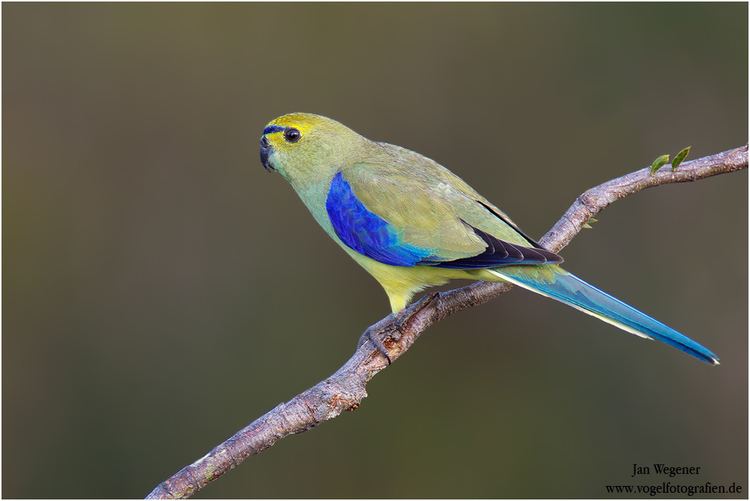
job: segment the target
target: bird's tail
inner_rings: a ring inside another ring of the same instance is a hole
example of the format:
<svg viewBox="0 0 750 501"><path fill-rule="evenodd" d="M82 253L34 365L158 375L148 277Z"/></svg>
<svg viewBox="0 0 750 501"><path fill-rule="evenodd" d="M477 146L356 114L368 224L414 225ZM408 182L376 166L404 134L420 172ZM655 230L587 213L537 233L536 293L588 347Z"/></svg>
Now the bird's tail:
<svg viewBox="0 0 750 501"><path fill-rule="evenodd" d="M532 291L559 301L633 334L649 339L656 339L679 349L707 363L718 365L720 360L713 352L664 324L585 282L579 278L557 266L529 267L515 266L485 270L497 277Z"/></svg>

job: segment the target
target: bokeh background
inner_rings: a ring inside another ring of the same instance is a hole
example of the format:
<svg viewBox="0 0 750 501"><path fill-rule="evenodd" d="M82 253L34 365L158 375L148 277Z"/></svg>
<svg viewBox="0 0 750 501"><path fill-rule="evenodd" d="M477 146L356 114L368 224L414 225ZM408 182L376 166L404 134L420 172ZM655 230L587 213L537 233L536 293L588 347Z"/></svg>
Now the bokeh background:
<svg viewBox="0 0 750 501"><path fill-rule="evenodd" d="M543 235L582 190L692 144L694 158L747 142L747 4L739 4L132 4L3 4L3 12L3 492L4 497L139 497L257 416L328 375L350 355L363 328L390 311L380 287L325 236L281 178L262 171L256 145L264 123L288 111L312 111L334 117L369 137L410 147L448 166L509 213L531 236ZM308 433L286 439L205 489L199 497L602 497L605 484L628 482L633 463L661 462L702 466L703 474L687 483L747 483L747 176L744 172L695 183L661 187L616 203L563 252L569 269L703 342L723 358L720 368L708 367L673 349L638 339L541 297L520 290L438 324L400 361L373 380L363 407Z"/></svg>

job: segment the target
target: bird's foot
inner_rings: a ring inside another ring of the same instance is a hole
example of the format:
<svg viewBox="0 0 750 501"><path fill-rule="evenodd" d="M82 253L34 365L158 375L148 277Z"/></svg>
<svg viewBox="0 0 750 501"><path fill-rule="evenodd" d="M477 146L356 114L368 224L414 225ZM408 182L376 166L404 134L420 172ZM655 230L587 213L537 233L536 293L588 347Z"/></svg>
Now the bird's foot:
<svg viewBox="0 0 750 501"><path fill-rule="evenodd" d="M369 327L361 337L356 348L360 348L365 342L369 341L386 359L389 366L392 362L389 352L388 344L396 344L408 331L409 323L414 316L428 306L438 297L439 293L434 293L422 299L416 310L410 313L403 311L392 315L393 321L393 327L389 329L385 330L377 324ZM383 331L387 332L387 335L383 336Z"/></svg>
<svg viewBox="0 0 750 501"><path fill-rule="evenodd" d="M386 359L389 366L392 362L388 346L398 342L404 333L408 323L409 315L397 314L391 314L392 324L387 327L382 327L380 322L367 328L361 337L356 348L360 348L365 343L369 341Z"/></svg>
<svg viewBox="0 0 750 501"><path fill-rule="evenodd" d="M392 362L392 361L389 355L388 350L384 342L379 338L380 331L372 326L365 331L365 332L361 338L358 347L368 341L385 357L389 366Z"/></svg>

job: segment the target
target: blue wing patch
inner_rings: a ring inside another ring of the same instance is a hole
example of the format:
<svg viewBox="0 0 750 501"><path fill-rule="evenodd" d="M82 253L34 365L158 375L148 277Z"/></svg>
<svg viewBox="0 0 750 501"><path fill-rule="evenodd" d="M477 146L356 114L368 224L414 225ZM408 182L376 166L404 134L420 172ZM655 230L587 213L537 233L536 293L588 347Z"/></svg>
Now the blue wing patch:
<svg viewBox="0 0 750 501"><path fill-rule="evenodd" d="M366 256L383 263L396 266L413 266L434 253L430 250L422 248L403 242L397 230L388 222L376 214L368 210L356 196L340 171L335 176L332 181L326 202L326 209L337 236L349 247Z"/></svg>
<svg viewBox="0 0 750 501"><path fill-rule="evenodd" d="M326 209L335 232L346 245L359 253L385 264L409 267L419 265L459 269L471 269L492 268L513 265L536 265L562 262L562 257L544 249L526 236L533 248L521 246L500 240L467 224L486 245L485 250L477 255L452 260L439 256L439 249L427 249L404 242L399 231L391 224L378 215L367 209L352 190L350 185L339 171L333 178L326 201Z"/></svg>

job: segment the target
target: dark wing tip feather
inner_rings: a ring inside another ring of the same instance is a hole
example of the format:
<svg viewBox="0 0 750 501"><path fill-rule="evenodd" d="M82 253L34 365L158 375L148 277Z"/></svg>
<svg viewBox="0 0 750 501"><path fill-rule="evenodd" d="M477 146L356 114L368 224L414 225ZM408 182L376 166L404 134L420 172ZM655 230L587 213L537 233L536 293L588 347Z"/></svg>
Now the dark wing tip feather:
<svg viewBox="0 0 750 501"><path fill-rule="evenodd" d="M448 261L425 261L420 264L430 264L438 267L460 269L476 269L518 265L536 265L561 263L564 259L556 254L540 247L530 248L503 241L464 222L473 229L476 235L488 245L482 253L475 256Z"/></svg>

